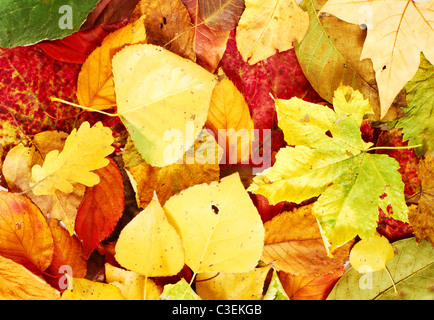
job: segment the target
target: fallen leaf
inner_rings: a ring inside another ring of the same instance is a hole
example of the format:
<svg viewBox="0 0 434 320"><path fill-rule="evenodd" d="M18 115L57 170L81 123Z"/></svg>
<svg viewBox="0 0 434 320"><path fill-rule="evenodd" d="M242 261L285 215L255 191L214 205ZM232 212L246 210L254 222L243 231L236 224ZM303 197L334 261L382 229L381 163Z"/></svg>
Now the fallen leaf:
<svg viewBox="0 0 434 320"><path fill-rule="evenodd" d="M13 261L2 256L0 256L0 300L56 300L60 298L59 292L48 284L43 280L28 270L20 264Z"/></svg>
<svg viewBox="0 0 434 320"><path fill-rule="evenodd" d="M243 96L229 79L224 79L217 84L212 93L210 107L208 117L205 126L211 129L216 137L218 137L220 145L226 152L226 163L248 163L250 156L252 143L254 139L253 131L254 125L250 115L248 106Z"/></svg>
<svg viewBox="0 0 434 320"><path fill-rule="evenodd" d="M155 196L147 207L129 222L122 230L117 241L115 249L116 253L115 257L119 264L128 269L142 275L149 277L154 277L171 276L176 274L181 270L184 265L184 252L180 238L173 226L169 223L157 198Z"/></svg>
<svg viewBox="0 0 434 320"><path fill-rule="evenodd" d="M68 275L65 276L68 278L68 283L69 287L64 291L62 295L61 300L126 300L122 294L119 288L114 285L100 282L93 281L83 278L74 278Z"/></svg>
<svg viewBox="0 0 434 320"><path fill-rule="evenodd" d="M85 258L89 258L93 250L96 249L99 243L110 235L123 213L124 209L124 188L122 175L119 168L114 160L109 158L110 162L107 166L97 170L94 172L100 177L100 182L96 185L87 189L78 209L74 229L83 246Z"/></svg>
<svg viewBox="0 0 434 320"><path fill-rule="evenodd" d="M431 102L434 98L434 66L421 53L421 60L419 68L414 76L406 85L408 108L405 109L406 116L399 119L396 125L397 128L402 128L404 141L408 140L410 145L416 145L421 144L423 145L414 149L418 157L422 156L427 152L434 152L434 127L432 121L426 121L433 113L433 105Z"/></svg>
<svg viewBox="0 0 434 320"><path fill-rule="evenodd" d="M30 180L30 185L35 195L53 195L57 189L68 194L74 190L72 183L75 182L83 184L89 187L96 185L100 182L99 176L91 171L107 166L109 161L106 157L112 153L114 149L111 145L113 141L112 133L110 129L97 122L92 128L88 122L84 122L78 130L74 129L66 140L62 151L54 150L46 155L43 165L34 165L32 168L32 176Z"/></svg>
<svg viewBox="0 0 434 320"><path fill-rule="evenodd" d="M180 56L196 62L196 54L194 49L195 37L195 32L186 8L180 0L161 0L153 1L141 0L137 5L131 17L131 21L134 21L142 16L148 39L148 43L160 46Z"/></svg>
<svg viewBox="0 0 434 320"><path fill-rule="evenodd" d="M159 200L162 205L172 196L179 192L197 184L208 183L219 180L220 173L219 168L219 162L199 164L196 156L193 164L187 164L186 157L184 153L184 163L181 164L175 163L169 166L161 167L154 167L148 164L141 156L135 147L133 142L129 141L126 146L123 155L126 170L130 173L130 179L135 187L136 195L135 195L138 207L145 208L149 203L153 197L155 191Z"/></svg>
<svg viewBox="0 0 434 320"><path fill-rule="evenodd" d="M360 59L361 54L367 31L358 25L348 23L331 15L318 13L327 0L305 0L299 6L308 12L310 22L308 31L302 41L294 44L296 54L304 73L316 91L328 102L332 103L334 92L341 84L348 85L361 92L369 101L374 113L370 118L374 120L380 120L380 103L374 68L370 59ZM405 107L405 92L399 95L383 120L389 122L404 114L399 108Z"/></svg>
<svg viewBox="0 0 434 320"><path fill-rule="evenodd" d="M111 284L119 288L123 296L128 300L159 300L160 292L153 280L144 276L138 274L132 271L121 269L106 263L105 266L105 271L106 279L107 283Z"/></svg>
<svg viewBox="0 0 434 320"><path fill-rule="evenodd" d="M350 249L353 244L351 241L340 247L333 253L333 257L329 257L324 245L319 227L315 217L312 213L312 208L313 204L298 208L291 212L283 212L264 224L265 232L265 241L263 254L261 260L266 263L274 263L273 266L277 271L283 271L290 274L300 276L317 276L332 272L342 266L348 259Z"/></svg>
<svg viewBox="0 0 434 320"><path fill-rule="evenodd" d="M307 13L302 10L294 0L270 0L266 1L252 0L245 0L246 7L241 17L236 30L236 39L238 48L244 60L252 65L273 55L277 52L281 52L293 48L292 41L296 40L300 42L303 38L308 28L309 22L309 17Z"/></svg>
<svg viewBox="0 0 434 320"><path fill-rule="evenodd" d="M421 180L421 189L419 202L417 207L414 205L410 206L409 215L409 221L415 236L419 241L423 239L428 241L434 245L434 208L433 204L434 192L434 161L432 157L427 156L427 157L419 162L419 173Z"/></svg>
<svg viewBox="0 0 434 320"><path fill-rule="evenodd" d="M0 190L0 215L2 218L0 221L0 227L2 234L0 244L0 253L3 257L14 260L17 263L21 264L32 272L40 273L46 270L52 262L54 249L54 244L52 235L49 227L43 215L38 208L29 199L22 195L18 195Z"/></svg>
<svg viewBox="0 0 434 320"><path fill-rule="evenodd" d="M333 288L335 284L344 273L344 267L341 267L334 272L318 276L312 276L308 277L302 276L296 276L280 271L278 273L279 278L290 300L325 300Z"/></svg>
<svg viewBox="0 0 434 320"><path fill-rule="evenodd" d="M278 274L274 268L273 271L271 279L266 293L263 298L263 300L289 300L289 298L286 293L278 276Z"/></svg>
<svg viewBox="0 0 434 320"><path fill-rule="evenodd" d="M202 300L194 291L184 278L183 278L174 284L168 284L164 286L164 289L160 297L160 300Z"/></svg>
<svg viewBox="0 0 434 320"><path fill-rule="evenodd" d="M131 45L118 52L113 59L113 69L118 113L128 130L139 152L149 165L162 167L177 162L182 156L183 152L189 149L205 123L207 116L212 92L217 80L215 76L194 63L160 47L146 44L140 45ZM167 147L181 151L178 157L172 157L165 159L165 151ZM184 146L184 139L173 141L172 133L187 139Z"/></svg>
<svg viewBox="0 0 434 320"><path fill-rule="evenodd" d="M393 248L387 239L376 232L371 239L367 240L363 239L356 243L352 249L351 248L350 258L349 260L353 268L360 273L364 273L382 270L386 268L386 263L394 257L394 253Z"/></svg>
<svg viewBox="0 0 434 320"><path fill-rule="evenodd" d="M264 229L259 215L241 182L237 173L221 179L220 183L214 182L193 186L170 198L163 207L170 223L174 226L181 238L185 253L185 263L196 273L209 271L224 272L244 272L252 270L257 264L263 248Z"/></svg>
<svg viewBox="0 0 434 320"><path fill-rule="evenodd" d="M429 45L430 41L434 36L434 1L417 2L406 0L391 0L381 1L329 0L320 11L330 13L341 19L350 23L357 24L361 22L361 12L365 12L368 16L365 20L368 30L367 35L360 58L361 60L368 58L372 60L380 96L381 112L381 119L385 116L397 94L415 74L419 66L420 60L420 53L423 52L428 60L434 64L434 52L433 47Z"/></svg>
<svg viewBox="0 0 434 320"><path fill-rule="evenodd" d="M348 269L336 284L327 299L332 300L434 300L434 294L432 290L433 282L432 278L434 257L432 244L422 240L418 245L415 238L410 238L393 242L392 244L395 255L386 265L390 273L390 277L385 270L365 274L361 274L353 268ZM397 292L394 292L393 284L390 278L392 278L396 286Z"/></svg>
<svg viewBox="0 0 434 320"><path fill-rule="evenodd" d="M116 53L126 46L131 44L144 43L147 41L145 29L142 18L112 33L105 37L100 46L91 53L84 63L79 74L77 82L77 97L79 104L85 107L97 110L103 110L112 108L116 105L116 101L113 77L112 68L112 59Z"/></svg>
<svg viewBox="0 0 434 320"><path fill-rule="evenodd" d="M207 272L198 274L195 282L197 294L204 300L259 300L263 298L263 289L266 278L271 266L266 266L253 269L252 271L237 273L223 273Z"/></svg>
<svg viewBox="0 0 434 320"><path fill-rule="evenodd" d="M283 130L286 142L291 146L279 150L274 165L264 173L255 177L248 191L265 195L272 204L284 201L299 203L308 199L319 196L313 207L313 212L325 233L325 236L331 244L330 252L358 235L362 238L370 238L376 229L378 216L378 205L384 212L390 203L393 207L393 217L398 220L407 221L407 208L403 193L404 185L398 172L398 163L393 159L384 155L371 154L367 152L372 144L364 142L361 138L360 126L364 115L370 110L369 104L358 91L354 91L349 87L342 86L335 93L332 110L325 106L308 103L295 97L289 100L276 100L279 114L279 125ZM379 199L384 193L388 194L385 198Z"/></svg>

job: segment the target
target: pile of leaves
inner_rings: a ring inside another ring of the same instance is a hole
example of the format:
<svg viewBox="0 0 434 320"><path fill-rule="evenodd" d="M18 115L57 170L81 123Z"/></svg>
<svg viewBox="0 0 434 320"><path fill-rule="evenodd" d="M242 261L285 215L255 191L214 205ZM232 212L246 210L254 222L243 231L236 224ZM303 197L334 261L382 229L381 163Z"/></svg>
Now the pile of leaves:
<svg viewBox="0 0 434 320"><path fill-rule="evenodd" d="M333 0L222 0L115 0L67 1L73 15L62 9L63 1L39 1L31 8L23 1L0 2L0 154L1 158L0 225L0 299L272 299L433 299L434 225L433 199L434 99L434 0L418 2L410 0L341 1ZM68 18L72 28L60 28Z"/></svg>

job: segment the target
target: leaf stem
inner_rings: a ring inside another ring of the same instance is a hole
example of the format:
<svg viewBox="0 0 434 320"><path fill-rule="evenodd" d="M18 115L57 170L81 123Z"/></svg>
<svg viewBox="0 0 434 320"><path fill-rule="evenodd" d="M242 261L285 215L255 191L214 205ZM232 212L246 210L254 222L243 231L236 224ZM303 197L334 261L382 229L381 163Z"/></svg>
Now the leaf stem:
<svg viewBox="0 0 434 320"><path fill-rule="evenodd" d="M393 147L376 147L370 148L365 151L369 152L367 151L378 150L390 150L407 149L416 148L422 146L422 144L418 144L418 145L409 146Z"/></svg>
<svg viewBox="0 0 434 320"><path fill-rule="evenodd" d="M60 102L72 106L83 109L83 110L100 113L111 117L117 117L118 115L117 113L115 114L108 113L103 111L90 108L79 105L62 99L54 97L50 97L51 101L56 102Z"/></svg>
<svg viewBox="0 0 434 320"><path fill-rule="evenodd" d="M395 295L397 293L398 293L394 280L388 268L387 267L386 265L385 268L385 269L392 283L394 290Z"/></svg>

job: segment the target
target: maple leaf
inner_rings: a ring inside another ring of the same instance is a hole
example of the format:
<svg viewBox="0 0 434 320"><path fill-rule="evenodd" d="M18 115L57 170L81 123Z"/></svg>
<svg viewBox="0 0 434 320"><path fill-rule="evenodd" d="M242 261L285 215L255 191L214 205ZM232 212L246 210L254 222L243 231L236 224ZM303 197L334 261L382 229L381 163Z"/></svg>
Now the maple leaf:
<svg viewBox="0 0 434 320"><path fill-rule="evenodd" d="M185 253L185 263L196 273L209 271L226 272L243 272L251 270L257 265L263 246L264 229L260 218L241 182L238 174L233 174L222 179L219 183L215 182L193 186L170 198L163 207L170 223L174 226L181 238Z"/></svg>
<svg viewBox="0 0 434 320"><path fill-rule="evenodd" d="M430 44L434 36L434 0L418 2L410 0L379 0L375 1L343 0L329 0L320 11L330 13L347 22L357 24L361 24L361 11L366 14L365 20L368 31L360 59L368 58L372 60L378 86L381 106L381 118L385 115L397 94L415 74L419 66L420 60L420 55L422 51L429 62L434 63L434 47Z"/></svg>
<svg viewBox="0 0 434 320"><path fill-rule="evenodd" d="M98 176L91 171L104 167L110 162L106 157L112 153L114 149L111 145L113 141L111 130L100 123L96 124L91 128L88 122L84 122L78 130L74 129L66 140L62 151L54 150L48 153L45 158L43 165L34 165L32 168L32 176L30 180L30 185L35 195L47 195L54 194L57 189L68 194L73 191L73 186L70 182L75 182L90 186L98 184L100 180Z"/></svg>
<svg viewBox="0 0 434 320"><path fill-rule="evenodd" d="M293 40L301 41L308 28L309 22L309 17L307 13L302 10L294 0L270 0L266 1L250 0L245 0L246 7L241 17L236 30L236 38L237 44L243 59L252 65L273 55L277 52L281 52L291 49Z"/></svg>
<svg viewBox="0 0 434 320"><path fill-rule="evenodd" d="M369 104L358 91L344 86L337 89L333 103L334 111L324 106L309 103L297 98L286 100L276 100L279 116L279 125L283 130L287 144L296 146L281 149L276 156L275 165L253 179L253 183L247 190L265 195L272 204L282 201L287 201L299 203L304 200L319 196L313 207L313 212L319 221L327 239L331 242L331 251L358 235L362 238L370 238L376 230L379 205L384 211L389 203L393 206L393 217L399 220L407 220L407 209L403 193L404 185L398 172L398 163L393 159L384 155L377 155L368 153L372 143L366 143L361 138L360 127L364 114L370 110ZM385 198L379 199L384 193L388 194Z"/></svg>
<svg viewBox="0 0 434 320"><path fill-rule="evenodd" d="M163 167L179 161L183 153L179 153L180 157L165 157L165 150L171 144L173 149L185 151L191 147L198 136L207 118L212 91L217 81L215 76L193 62L155 45L142 44L127 46L115 55L112 62L118 112L138 150L147 163L153 166ZM172 132L181 133L184 138L188 135L187 128L191 125L191 137L184 146L184 140L172 142L173 139L167 139L166 135Z"/></svg>

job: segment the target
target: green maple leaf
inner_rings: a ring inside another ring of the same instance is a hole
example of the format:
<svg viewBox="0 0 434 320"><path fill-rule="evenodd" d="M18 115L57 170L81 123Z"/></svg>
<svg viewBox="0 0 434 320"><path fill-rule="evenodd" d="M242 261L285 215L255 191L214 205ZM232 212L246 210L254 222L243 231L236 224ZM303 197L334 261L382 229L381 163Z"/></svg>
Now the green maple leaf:
<svg viewBox="0 0 434 320"><path fill-rule="evenodd" d="M378 206L387 212L387 205L391 205L393 209L393 217L398 220L407 221L407 208L403 192L404 185L398 171L399 165L397 161L386 155L368 153L373 144L364 142L361 137L360 127L365 113L372 112L369 102L365 100L360 92L346 86L340 86L335 92L333 103L334 110L327 107L306 102L297 98L286 100L276 100L280 127L284 133L285 139L289 146L280 150L276 156L275 164L254 179L248 190L266 196L272 204L282 201L286 201L299 203L307 199L319 196L313 207L313 212L320 224L333 250L358 235L363 239L369 239L376 230L378 215Z"/></svg>
<svg viewBox="0 0 434 320"><path fill-rule="evenodd" d="M403 137L405 141L408 140L411 145L423 144L422 146L414 149L417 155L422 156L425 152L434 150L434 123L431 119L434 112L434 66L421 53L421 62L418 70L414 77L406 84L405 88L407 92L406 98L409 107L405 109L406 116L398 120L396 127L403 129Z"/></svg>

